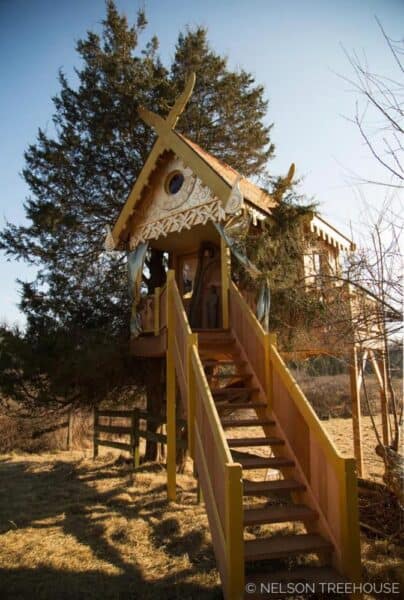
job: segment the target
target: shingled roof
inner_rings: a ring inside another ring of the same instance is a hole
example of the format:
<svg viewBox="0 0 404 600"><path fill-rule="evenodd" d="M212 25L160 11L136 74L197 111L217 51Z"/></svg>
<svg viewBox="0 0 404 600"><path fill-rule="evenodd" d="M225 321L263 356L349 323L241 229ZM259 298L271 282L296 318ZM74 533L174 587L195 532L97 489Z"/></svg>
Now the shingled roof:
<svg viewBox="0 0 404 600"><path fill-rule="evenodd" d="M243 177L233 168L224 162L218 159L203 149L197 144L176 130L176 134L194 151L215 170L218 175L228 183L232 188L237 180L242 194L245 200L251 203L260 209L270 213L270 208L274 207L278 204L271 195L261 188L257 186L249 180Z"/></svg>

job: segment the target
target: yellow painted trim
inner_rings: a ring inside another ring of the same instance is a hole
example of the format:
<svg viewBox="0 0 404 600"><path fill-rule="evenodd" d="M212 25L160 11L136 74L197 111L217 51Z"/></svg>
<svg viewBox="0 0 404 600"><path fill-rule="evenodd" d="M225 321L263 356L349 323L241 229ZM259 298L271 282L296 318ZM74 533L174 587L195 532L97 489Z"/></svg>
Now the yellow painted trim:
<svg viewBox="0 0 404 600"><path fill-rule="evenodd" d="M358 503L358 494L356 470L356 460L352 458L350 459L345 459L345 464L344 481L345 485L341 486L340 501L340 508L342 527L341 537L342 539L342 545L341 550L343 575L347 577L350 581L357 582L361 582L361 552L359 522Z"/></svg>
<svg viewBox="0 0 404 600"><path fill-rule="evenodd" d="M172 130L164 119L158 115L144 108L140 108L139 113L143 121L155 130L159 137L159 140L165 148L170 148L187 166L191 167L194 172L201 180L221 201L224 206L227 203L233 187L225 181L216 171L212 166L211 166L173 130Z"/></svg>
<svg viewBox="0 0 404 600"><path fill-rule="evenodd" d="M226 464L225 474L226 486L226 490L225 494L226 500L225 525L226 550L227 558L227 579L225 588L226 596L229 600L243 600L244 596L244 545L243 532L244 528L243 497L242 466L236 462L232 464Z"/></svg>
<svg viewBox="0 0 404 600"><path fill-rule="evenodd" d="M164 149L162 141L158 139L155 143L126 201L112 230L112 235L116 249L121 241L120 237L127 224L140 197L142 190L147 184L152 173L156 165L156 162Z"/></svg>
<svg viewBox="0 0 404 600"><path fill-rule="evenodd" d="M259 336L263 340L265 336L269 335L264 329L253 312L244 299L242 295L237 287L232 280L230 282L230 286L232 293L234 293L238 302L242 305L244 311L247 316L251 326Z"/></svg>
<svg viewBox="0 0 404 600"><path fill-rule="evenodd" d="M209 500L216 526L219 533L220 541L223 551L224 556L226 552L226 545L224 528L223 527L216 504L215 497L213 489L210 478L209 470L206 462L205 455L205 449L203 446L200 436L198 428L196 426L195 431L195 442L198 447L202 465L202 468L205 474L205 478L207 483L207 490L203 491L205 498ZM206 505L206 499L205 502Z"/></svg>
<svg viewBox="0 0 404 600"><path fill-rule="evenodd" d="M225 463L234 463L223 430L217 410L205 375L198 351L194 346L192 349L192 359L195 375L196 383L205 401L205 406L207 410L207 414L218 449L221 455L221 459Z"/></svg>
<svg viewBox="0 0 404 600"><path fill-rule="evenodd" d="M177 123L180 116L184 110L188 102L192 95L196 79L196 76L194 72L192 72L186 81L184 89L180 96L176 100L166 119L167 126L172 129L174 129Z"/></svg>
<svg viewBox="0 0 404 600"><path fill-rule="evenodd" d="M273 366L288 391L291 395L299 411L305 420L310 430L315 436L320 443L323 450L334 466L341 472L342 465L346 459L341 455L324 428L316 414L296 381L282 359L275 346L272 345L270 355Z"/></svg>
<svg viewBox="0 0 404 600"><path fill-rule="evenodd" d="M172 290L175 284L174 271L168 271L167 276L167 343L166 374L167 396L166 400L167 422L167 482L168 500L176 501L176 408L175 404L176 400L176 388L174 348L175 342L175 315L173 307L173 299Z"/></svg>

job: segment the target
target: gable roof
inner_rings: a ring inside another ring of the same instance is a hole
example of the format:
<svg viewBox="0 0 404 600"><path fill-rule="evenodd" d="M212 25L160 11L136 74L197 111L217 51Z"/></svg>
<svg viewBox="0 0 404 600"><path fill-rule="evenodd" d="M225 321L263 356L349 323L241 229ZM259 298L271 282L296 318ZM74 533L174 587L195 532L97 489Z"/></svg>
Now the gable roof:
<svg viewBox="0 0 404 600"><path fill-rule="evenodd" d="M178 99L168 115L165 119L143 108L139 108L139 114L143 121L152 127L158 136L156 141L122 209L111 233L112 246L117 248L124 243L128 235L128 225L134 210L157 165L159 159L166 150L171 151L187 165L206 187L208 187L225 207L234 191L241 194L244 200L260 210L270 214L270 208L278 204L269 194L248 180L244 178L235 170L210 154L185 136L174 129L179 117L191 95L195 79L193 74L187 82L184 91Z"/></svg>
<svg viewBox="0 0 404 600"><path fill-rule="evenodd" d="M270 213L270 208L278 204L271 195L267 192L239 174L240 173L224 162L218 159L203 149L197 144L179 132L174 132L180 137L204 160L215 170L217 174L222 177L232 188L237 182L244 199L258 207L260 209Z"/></svg>

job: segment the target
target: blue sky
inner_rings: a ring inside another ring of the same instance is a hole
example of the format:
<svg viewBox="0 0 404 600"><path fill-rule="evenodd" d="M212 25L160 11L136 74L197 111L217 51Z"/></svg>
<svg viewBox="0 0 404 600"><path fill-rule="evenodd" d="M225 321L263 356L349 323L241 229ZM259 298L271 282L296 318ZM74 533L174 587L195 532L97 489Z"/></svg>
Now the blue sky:
<svg viewBox="0 0 404 600"><path fill-rule="evenodd" d="M269 101L268 122L274 122L272 139L276 145L276 157L269 166L274 174L285 173L293 160L296 164L298 174L305 177L301 190L317 199L324 215L343 231L359 236L363 207L356 186L350 181L348 172L353 171L363 177L373 177L377 169L355 128L346 118L354 115L355 95L346 82L337 75L351 75L350 68L341 46L364 53L375 72L390 74L392 61L374 18L376 14L389 35L397 40L403 36L404 0L248 0L145 0L116 0L117 7L133 18L138 8L144 7L149 21L144 40L157 33L162 60L167 63L173 54L178 32L188 26L203 25L208 28L210 41L215 50L228 56L230 67L242 67L253 73L258 83L264 84ZM50 128L53 109L51 98L58 91L57 72L60 67L71 77L78 60L74 45L89 29L98 30L105 11L103 0L0 0L0 178L0 228L6 220L24 223L23 201L28 191L20 175L25 147L34 142L38 127ZM18 294L15 279L31 279L35 273L19 262L7 262L1 256L0 319L23 322L17 308ZM366 187L366 199L375 207L382 204L384 196L380 188Z"/></svg>

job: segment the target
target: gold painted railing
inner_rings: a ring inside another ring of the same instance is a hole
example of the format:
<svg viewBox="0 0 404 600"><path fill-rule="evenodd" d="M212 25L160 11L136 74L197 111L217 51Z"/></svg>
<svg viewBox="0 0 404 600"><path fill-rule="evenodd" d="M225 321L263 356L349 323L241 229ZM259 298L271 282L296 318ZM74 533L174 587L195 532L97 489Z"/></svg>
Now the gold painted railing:
<svg viewBox="0 0 404 600"><path fill-rule="evenodd" d="M265 332L235 285L231 282L229 299L230 311L230 327L241 345L262 389L266 394L268 412L274 418L281 434L287 443L287 447L307 487L307 495L304 499L320 513L319 530L329 538L335 549L334 557L335 567L345 576L354 582L360 580L360 550L356 468L355 459L342 457L330 439L307 399L289 371L278 352L274 336Z"/></svg>
<svg viewBox="0 0 404 600"><path fill-rule="evenodd" d="M169 499L175 500L176 494L175 473L175 441L176 383L177 381L183 406L187 416L189 448L199 480L208 517L214 549L224 590L225 600L242 600L244 593L244 565L242 469L240 464L233 461L198 352L197 335L192 333L175 280L173 271L169 271L167 279L167 424L168 449L167 453L168 493Z"/></svg>
<svg viewBox="0 0 404 600"><path fill-rule="evenodd" d="M269 357L270 340L271 334L265 332L244 298L234 283L231 281L229 295L229 306L231 327L239 343L242 347L250 364L254 371L263 392L270 404L271 399L270 390Z"/></svg>

